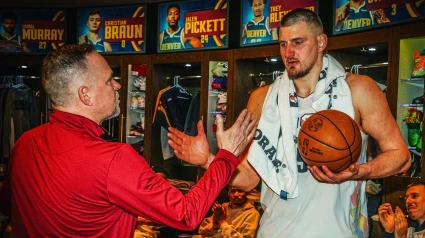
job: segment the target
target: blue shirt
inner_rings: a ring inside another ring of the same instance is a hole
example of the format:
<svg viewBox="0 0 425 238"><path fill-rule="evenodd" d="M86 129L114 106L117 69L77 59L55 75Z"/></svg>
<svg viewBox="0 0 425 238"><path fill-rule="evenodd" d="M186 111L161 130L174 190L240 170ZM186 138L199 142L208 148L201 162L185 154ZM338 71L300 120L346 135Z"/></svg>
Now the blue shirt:
<svg viewBox="0 0 425 238"><path fill-rule="evenodd" d="M183 37L182 33L184 29L179 27L178 30L173 33L168 32L168 30L163 31L162 38L162 42L160 45L160 49L161 51L174 50L185 49L185 46L183 42Z"/></svg>
<svg viewBox="0 0 425 238"><path fill-rule="evenodd" d="M264 42L272 40L272 38L268 24L269 20L268 19L268 17L263 17L260 21L256 22L255 23L254 19L250 20L246 25L246 37L244 43L253 43Z"/></svg>
<svg viewBox="0 0 425 238"><path fill-rule="evenodd" d="M84 35L85 43L91 44L97 52L106 52L106 47L104 42L101 38L97 41L93 41L89 39L87 35Z"/></svg>
<svg viewBox="0 0 425 238"><path fill-rule="evenodd" d="M21 39L19 35L17 34L9 38L5 36L2 34L0 34L0 52L22 52L23 50L21 44Z"/></svg>
<svg viewBox="0 0 425 238"><path fill-rule="evenodd" d="M375 24L374 18L372 14L372 11L368 11L366 7L366 2L365 2L357 9L350 7L349 15L348 16L344 22L342 28L344 30L360 28L369 26Z"/></svg>

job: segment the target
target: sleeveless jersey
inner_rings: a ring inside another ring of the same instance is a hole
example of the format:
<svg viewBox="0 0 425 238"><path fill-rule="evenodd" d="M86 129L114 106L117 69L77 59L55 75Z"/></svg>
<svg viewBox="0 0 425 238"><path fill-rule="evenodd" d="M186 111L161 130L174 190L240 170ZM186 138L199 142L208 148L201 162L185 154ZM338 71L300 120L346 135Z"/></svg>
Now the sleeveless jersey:
<svg viewBox="0 0 425 238"><path fill-rule="evenodd" d="M106 47L103 40L101 39L100 39L97 41L96 42L89 39L87 35L84 35L85 41L87 43L91 44L97 52L106 52Z"/></svg>
<svg viewBox="0 0 425 238"><path fill-rule="evenodd" d="M347 19L344 22L343 26L343 30L359 28L368 26L373 25L375 24L374 19L372 13L366 9L366 1L357 9L350 7L349 17L348 15Z"/></svg>
<svg viewBox="0 0 425 238"><path fill-rule="evenodd" d="M21 44L21 40L20 35L16 34L10 38L5 36L2 34L0 34L0 52L22 52L23 50Z"/></svg>
<svg viewBox="0 0 425 238"><path fill-rule="evenodd" d="M368 237L367 216L367 211L365 191L365 183L361 181L348 181L338 185L332 184L321 183L316 180L307 169L307 166L300 156L298 151L297 156L299 197L293 199L283 200L275 193L263 182L261 192L261 202L265 210L260 222L260 227L257 236L258 238L283 237L330 238ZM299 116L297 126L298 130L306 119L316 111L311 107L313 100L314 94L304 99L298 97ZM362 131L362 152L359 160L361 164L366 162L366 156L367 136Z"/></svg>
<svg viewBox="0 0 425 238"><path fill-rule="evenodd" d="M163 31L162 38L162 42L160 46L160 50L162 51L173 50L185 49L185 46L183 42L182 33L184 29L184 28L179 27L179 28L176 32L172 33L169 33L168 30Z"/></svg>
<svg viewBox="0 0 425 238"><path fill-rule="evenodd" d="M272 40L272 38L268 24L269 22L268 17L263 17L260 21L256 22L255 23L254 19L250 20L246 25L246 37L244 43L255 43L264 42Z"/></svg>

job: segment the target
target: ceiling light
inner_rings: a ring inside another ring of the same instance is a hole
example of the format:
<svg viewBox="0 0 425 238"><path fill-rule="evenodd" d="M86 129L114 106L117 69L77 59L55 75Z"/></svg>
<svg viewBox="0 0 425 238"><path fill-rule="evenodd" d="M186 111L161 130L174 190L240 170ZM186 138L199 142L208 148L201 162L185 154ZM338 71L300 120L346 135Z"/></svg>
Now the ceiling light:
<svg viewBox="0 0 425 238"><path fill-rule="evenodd" d="M191 67L191 64L188 63L184 65L187 67Z"/></svg>
<svg viewBox="0 0 425 238"><path fill-rule="evenodd" d="M376 51L376 48L372 47L368 48L369 51Z"/></svg>
<svg viewBox="0 0 425 238"><path fill-rule="evenodd" d="M21 68L27 68L27 66L26 65L22 65Z"/></svg>
<svg viewBox="0 0 425 238"><path fill-rule="evenodd" d="M34 76L29 77L33 79L37 77Z"/></svg>
<svg viewBox="0 0 425 238"><path fill-rule="evenodd" d="M273 62L277 62L277 59L275 58L271 58L270 61Z"/></svg>

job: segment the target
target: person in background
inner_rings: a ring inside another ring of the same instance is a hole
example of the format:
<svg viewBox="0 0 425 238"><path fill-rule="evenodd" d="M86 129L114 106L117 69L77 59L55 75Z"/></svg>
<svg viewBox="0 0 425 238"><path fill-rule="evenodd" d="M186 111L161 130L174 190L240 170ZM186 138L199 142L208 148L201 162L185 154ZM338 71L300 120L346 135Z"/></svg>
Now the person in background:
<svg viewBox="0 0 425 238"><path fill-rule="evenodd" d="M216 202L213 205L212 209L213 215L203 220L199 229L199 234L203 237L235 237L254 238L257 230L260 217L259 212L254 207L252 203L247 200L247 193L233 186L228 186L227 189L230 202L220 204Z"/></svg>
<svg viewBox="0 0 425 238"><path fill-rule="evenodd" d="M378 210L379 220L385 230L383 238L416 238L423 237L425 234L425 182L421 181L419 182L415 182L409 185L406 192L405 200L405 204L409 217L412 222L408 223L405 215L399 207L396 207L395 212L390 203L385 203L380 206Z"/></svg>
<svg viewBox="0 0 425 238"><path fill-rule="evenodd" d="M168 24L168 28L159 34L159 44L161 50L177 50L186 48L185 44L187 42L194 48L200 48L204 46L198 38L194 37L190 37L186 38L184 34L184 28L177 26L180 19L180 6L177 4L170 4L167 9L167 15L166 20Z"/></svg>
<svg viewBox="0 0 425 238"><path fill-rule="evenodd" d="M279 37L280 51L285 67L285 73L276 79L273 84L262 87L251 93L247 107L255 116L260 118L256 136L250 147L241 156L242 160L234 174L230 184L245 191L251 191L262 179L261 204L265 208L256 237L313 237L317 238L368 237L367 204L365 189L365 181L394 175L407 171L411 163L410 153L381 90L374 80L364 75L347 74L341 64L325 52L328 38L323 31L323 26L317 14L307 9L294 9L282 18ZM297 148L297 136L302 123L310 116L318 111L328 109L343 111L356 121L362 135L362 150L359 158L346 169L338 173L333 173L325 166L308 166L301 157ZM200 136L192 137L171 129L169 136L177 157L191 161L195 160L204 162L198 165L208 168L209 160L214 157L209 154L207 139ZM368 135L378 140L382 153L366 163L366 147Z"/></svg>
<svg viewBox="0 0 425 238"><path fill-rule="evenodd" d="M18 17L17 16L14 12L9 11L5 11L2 16L1 20L3 25L4 31L0 36L0 52L30 52L25 42L23 42L20 35L16 33L14 33Z"/></svg>
<svg viewBox="0 0 425 238"><path fill-rule="evenodd" d="M104 42L100 36L99 35L99 31L102 24L102 18L101 13L97 10L93 10L95 11L90 12L88 18L87 24L89 32L79 37L79 44L91 44L95 48L97 52L112 52L112 48L108 42Z"/></svg>
<svg viewBox="0 0 425 238"><path fill-rule="evenodd" d="M49 122L26 132L19 139L12 150L8 171L0 195L0 212L12 217L13 237L133 237L137 216L181 230L193 230L198 226L222 189L227 185L239 161L237 157L245 148L254 135L256 119L251 120L251 114L244 110L232 127L224 132L222 117L217 115L218 126L217 136L219 152L204 175L192 189L185 195L154 172L143 157L138 154L129 144L106 141L100 138L104 131L100 125L105 120L118 116L120 112L118 89L122 86L113 79L113 72L104 58L89 44L70 45L62 46L52 51L44 58L42 66L42 83L54 109ZM198 121L198 128L202 128L202 122Z"/></svg>

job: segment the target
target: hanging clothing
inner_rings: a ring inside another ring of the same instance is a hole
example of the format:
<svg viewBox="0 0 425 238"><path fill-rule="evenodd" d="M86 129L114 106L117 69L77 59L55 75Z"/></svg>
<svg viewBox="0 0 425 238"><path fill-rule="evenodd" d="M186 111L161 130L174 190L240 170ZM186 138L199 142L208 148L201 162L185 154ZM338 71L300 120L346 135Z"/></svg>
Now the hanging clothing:
<svg viewBox="0 0 425 238"><path fill-rule="evenodd" d="M167 129L168 131L168 127L172 126L171 125L170 118L169 120L168 114L161 100L161 98L164 92L170 88L171 87L167 87L159 91L156 102L155 107L152 123Z"/></svg>
<svg viewBox="0 0 425 238"><path fill-rule="evenodd" d="M158 95L154 114L153 123L154 123L167 129L171 126L181 131L184 131L184 127L189 106L192 100L192 95L183 88L177 85L175 86L166 88L160 91Z"/></svg>
<svg viewBox="0 0 425 238"><path fill-rule="evenodd" d="M29 130L39 125L39 105L34 91L30 89L18 89L12 88L8 90L6 95L2 96L3 100L1 103L4 105L2 119L2 133L1 137L2 147L2 157L9 157L10 152L14 144L24 132Z"/></svg>
<svg viewBox="0 0 425 238"><path fill-rule="evenodd" d="M171 126L181 131L184 131L184 127L189 106L192 100L192 95L187 91L183 88L179 86L174 86L176 87L172 87L164 92L161 98L161 100L166 110L170 120Z"/></svg>
<svg viewBox="0 0 425 238"><path fill-rule="evenodd" d="M197 131L197 123L200 119L200 92L198 92L192 99L189 106L185 122L184 129L185 134L187 134L193 136L197 136L198 132Z"/></svg>

